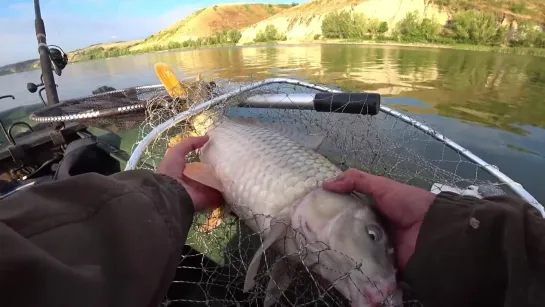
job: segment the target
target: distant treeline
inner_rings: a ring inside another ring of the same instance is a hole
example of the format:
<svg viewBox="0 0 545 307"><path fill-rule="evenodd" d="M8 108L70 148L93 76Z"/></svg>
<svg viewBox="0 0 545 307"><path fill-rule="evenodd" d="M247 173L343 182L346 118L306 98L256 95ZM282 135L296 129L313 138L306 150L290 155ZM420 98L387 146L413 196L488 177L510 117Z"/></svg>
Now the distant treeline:
<svg viewBox="0 0 545 307"><path fill-rule="evenodd" d="M6 65L0 67L0 76L29 70L39 67L39 60L37 59L31 59L33 60L28 60L11 64Z"/></svg>
<svg viewBox="0 0 545 307"><path fill-rule="evenodd" d="M151 52L177 49L184 48L196 48L208 46L227 45L234 45L241 39L241 32L238 30L225 30L215 34L215 35L203 38L199 38L194 40L187 40L182 42L172 41L167 44L156 44L150 47L147 47L134 50L130 50L130 47L121 48L119 47L115 47L106 49L102 47L91 48L78 52L78 61L90 60L104 58L146 53Z"/></svg>
<svg viewBox="0 0 545 307"><path fill-rule="evenodd" d="M187 40L182 42L172 41L167 44L156 44L149 47L146 47L133 50L129 47L115 47L107 49L103 47L96 47L78 51L77 56L77 60L80 61L90 60L128 55L132 55L158 51L171 50L183 48L196 48L209 46L228 45L234 45L238 43L242 36L240 31L231 29L232 30L225 30L209 37L194 39L196 40ZM263 31L258 31L258 32L254 40L256 42L265 42L284 41L288 39L285 34L278 31L274 25L267 25Z"/></svg>
<svg viewBox="0 0 545 307"><path fill-rule="evenodd" d="M529 21L521 21L515 31L503 26L494 13L490 13L474 10L457 13L445 27L434 20L420 17L417 12L408 13L392 30L389 36L384 35L389 31L387 22L380 22L376 19L367 17L360 13L338 12L328 14L324 19L322 25L322 30L324 38L339 39L364 39L393 40L401 42L418 42L444 44L466 44L488 46L499 46L545 48L545 34L540 25Z"/></svg>

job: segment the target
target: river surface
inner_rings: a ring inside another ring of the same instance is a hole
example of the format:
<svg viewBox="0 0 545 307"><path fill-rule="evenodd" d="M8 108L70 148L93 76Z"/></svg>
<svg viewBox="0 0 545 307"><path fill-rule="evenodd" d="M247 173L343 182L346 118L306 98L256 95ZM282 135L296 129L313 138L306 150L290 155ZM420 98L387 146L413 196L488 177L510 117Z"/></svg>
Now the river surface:
<svg viewBox="0 0 545 307"><path fill-rule="evenodd" d="M64 99L87 95L94 89L106 85L118 88L159 83L153 68L154 63L161 61L174 67L179 78L192 78L200 72L204 78L234 79L242 81L257 80L278 76L334 85L348 91L374 91L384 95L383 103L423 121L465 147L521 184L542 203L545 203L545 190L542 183L545 170L545 58L466 51L417 48L349 45L298 45L300 46L225 48L155 53L71 64L63 71L62 77L56 77L60 98ZM32 71L0 77L0 95L13 94L17 100L2 100L0 110L37 103L36 96L26 91L26 83L39 81L40 71ZM25 117L26 107L8 116L8 122ZM126 140L122 146L129 151L135 139L122 132Z"/></svg>

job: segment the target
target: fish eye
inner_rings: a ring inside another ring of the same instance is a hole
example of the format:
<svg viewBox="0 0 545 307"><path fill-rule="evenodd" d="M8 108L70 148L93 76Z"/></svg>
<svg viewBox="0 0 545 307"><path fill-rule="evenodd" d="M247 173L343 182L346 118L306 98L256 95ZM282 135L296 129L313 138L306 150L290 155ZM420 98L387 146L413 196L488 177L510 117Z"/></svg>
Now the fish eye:
<svg viewBox="0 0 545 307"><path fill-rule="evenodd" d="M380 228L376 226L371 225L366 228L368 236L374 241L378 241L381 240L382 236L382 233Z"/></svg>

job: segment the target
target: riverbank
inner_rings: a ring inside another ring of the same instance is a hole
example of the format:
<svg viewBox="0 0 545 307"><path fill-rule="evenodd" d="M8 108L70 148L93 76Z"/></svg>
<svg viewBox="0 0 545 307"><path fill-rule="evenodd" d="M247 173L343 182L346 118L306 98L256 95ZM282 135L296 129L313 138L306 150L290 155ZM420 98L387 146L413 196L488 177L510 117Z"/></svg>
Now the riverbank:
<svg viewBox="0 0 545 307"><path fill-rule="evenodd" d="M162 46L152 49L134 51L116 52L109 51L93 52L91 57L86 58L84 57L76 61L69 61L73 63L83 62L101 59L121 57L152 53L179 51L199 50L232 47L251 47L283 45L287 46L310 45L317 45L321 44L328 45L332 45L336 44L343 45L361 45L376 46L399 47L410 47L437 49L449 49L469 51L491 52L497 53L523 55L541 57L545 57L545 49L539 48L515 47L484 46L480 45L458 44L442 44L401 42L390 40L358 40L350 39L344 40L323 39L319 40L299 41L275 41L254 43L238 44L229 43L187 47L173 48L161 48ZM29 65L29 69L24 69L20 71L2 74L3 75L39 69L39 65Z"/></svg>
<svg viewBox="0 0 545 307"><path fill-rule="evenodd" d="M161 46L151 50L144 50L132 51L120 54L112 54L106 51L101 54L95 54L94 58L81 60L75 62L81 62L90 60L151 53L175 51L182 51L206 49L233 47L247 47L283 45L291 46L306 45L329 44L361 45L399 47L413 47L439 49L450 49L470 51L492 52L499 53L525 55L541 57L545 57L545 49L539 48L487 46L464 44L439 44L415 42L400 42L392 40L364 40L346 39L344 40L324 39L319 40L297 41L280 41L258 42L242 44L225 43L221 44L216 44L197 46L193 46L174 48L161 48Z"/></svg>
<svg viewBox="0 0 545 307"><path fill-rule="evenodd" d="M329 44L355 44L360 45L400 47L414 47L438 49L450 49L470 51L476 51L500 53L511 54L525 55L541 57L545 57L545 49L539 48L512 47L487 46L464 44L443 44L421 43L399 42L388 40L379 41L373 40L320 40L308 43ZM287 43L285 42L280 42L279 44Z"/></svg>

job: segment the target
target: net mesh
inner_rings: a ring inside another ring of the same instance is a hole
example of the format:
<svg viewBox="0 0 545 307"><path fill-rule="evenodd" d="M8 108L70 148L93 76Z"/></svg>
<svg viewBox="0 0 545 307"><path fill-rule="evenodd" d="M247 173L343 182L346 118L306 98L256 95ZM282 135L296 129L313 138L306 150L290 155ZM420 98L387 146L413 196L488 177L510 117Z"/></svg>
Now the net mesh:
<svg viewBox="0 0 545 307"><path fill-rule="evenodd" d="M154 169L161 160L168 145L188 135L199 135L199 120L208 119L217 120L223 116L241 116L255 118L262 122L276 123L308 132L323 132L328 136L318 151L342 169L357 168L376 175L386 176L395 180L437 192L441 185L478 192L482 195L512 193L509 189L483 169L446 145L402 120L383 112L375 116L335 113L320 113L312 110L269 108L246 108L245 103L250 96L266 94L285 94L288 101L290 93L317 93L318 90L295 84L276 83L262 86L236 95L186 120L171 126L155 138L145 150L136 168ZM325 282L308 267L309 254L302 251L306 245L318 243L298 240L302 252L295 255L279 255L268 249L256 278L256 286L249 292L243 292L243 285L249 263L262 242L260 234L252 232L246 225L247 220L231 215L226 218L220 226L211 231L203 231L203 227L209 218L209 212L196 215L174 280L164 301L164 306L263 306L264 301L273 302L278 306L349 306L348 302L334 287L334 283ZM153 104L148 104L147 115L140 132L140 139L147 135L151 130L183 109L163 108L152 108ZM289 266L289 288L279 296L267 285L272 278L276 281L274 267L281 262ZM215 80L214 97L237 89L250 83ZM418 302L406 297L403 306L421 306ZM333 252L326 245L316 253ZM295 230L291 235L299 236ZM160 100L165 96L156 96ZM197 156L190 156L193 161Z"/></svg>

